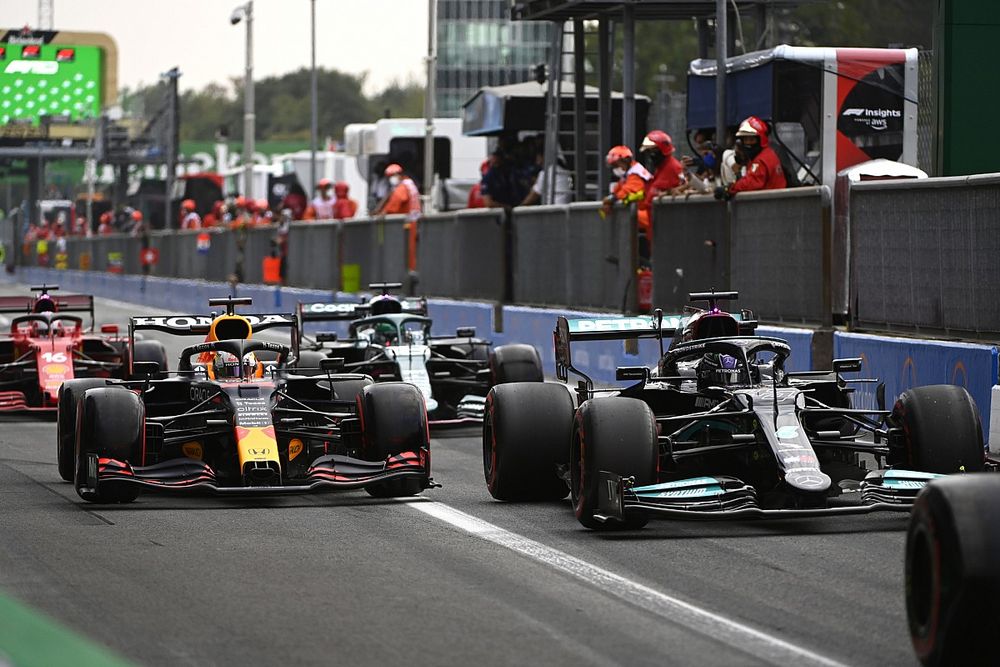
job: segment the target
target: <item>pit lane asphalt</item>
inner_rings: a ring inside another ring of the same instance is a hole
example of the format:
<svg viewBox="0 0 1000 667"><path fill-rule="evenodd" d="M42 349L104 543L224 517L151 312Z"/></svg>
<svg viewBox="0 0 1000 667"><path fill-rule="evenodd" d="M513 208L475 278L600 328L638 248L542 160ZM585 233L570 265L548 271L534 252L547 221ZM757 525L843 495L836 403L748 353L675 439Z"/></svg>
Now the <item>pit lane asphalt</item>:
<svg viewBox="0 0 1000 667"><path fill-rule="evenodd" d="M146 494L130 506L87 505L56 474L54 422L4 418L0 431L0 589L135 662L149 665L270 664L515 664L746 665L764 662L727 640L712 637L611 594L599 586L464 532L405 503L370 499L365 492L246 500ZM445 486L422 496L636 582L835 661L863 665L916 665L907 635L902 580L905 515L878 515L770 522L655 522L642 531L604 535L582 530L565 502L508 506L491 500L484 486L478 432L468 429L432 438L433 477ZM99 299L99 323L151 311ZM27 291L5 287L3 294Z"/></svg>

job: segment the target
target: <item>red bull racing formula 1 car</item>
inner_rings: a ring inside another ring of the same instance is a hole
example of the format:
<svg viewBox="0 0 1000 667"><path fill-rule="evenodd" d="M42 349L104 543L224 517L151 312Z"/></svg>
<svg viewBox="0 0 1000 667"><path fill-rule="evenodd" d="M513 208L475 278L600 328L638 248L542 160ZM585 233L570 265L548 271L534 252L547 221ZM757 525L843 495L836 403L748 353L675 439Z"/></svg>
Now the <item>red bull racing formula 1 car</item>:
<svg viewBox="0 0 1000 667"><path fill-rule="evenodd" d="M103 325L99 334L93 332L94 320L93 296L87 295L51 295L59 287L55 285L30 287L38 294L31 296L0 296L0 313L14 314L10 321L9 330L0 340L0 411L31 411L54 412L58 404L58 392L63 382L76 378L125 378L133 351L139 360L158 359L163 348L153 341L142 341L136 349L126 336L120 335L117 325ZM89 322L85 323L81 313L89 314Z"/></svg>
<svg viewBox="0 0 1000 667"><path fill-rule="evenodd" d="M884 385L877 389L879 409L851 408L852 383L875 380L846 380L842 374L861 370L861 359L835 360L831 371L785 372L785 362L792 350L784 340L754 335L756 323L750 310L734 316L717 308L717 300L737 298L735 293L691 294L692 301L709 300L709 308L690 315L581 320L559 319L555 331L556 373L564 382L571 371L582 377L574 398L563 384L510 384L494 387L488 396L483 440L485 476L490 493L499 500L571 496L576 517L587 528L640 527L650 518L724 518L814 516L882 510L907 511L926 482L948 473L975 472L996 464L986 458L980 421L974 401L963 388L949 385L922 387L904 391L890 411L884 408ZM598 390L590 378L573 367L572 342L626 339L657 338L661 356L655 371L644 367L618 367L616 377L628 385ZM666 351L663 340L674 336Z"/></svg>
<svg viewBox="0 0 1000 667"><path fill-rule="evenodd" d="M64 383L59 406L59 468L63 478L73 482L81 498L94 502L132 502L142 490L173 491L205 491L222 495L271 494L363 488L375 496L408 496L431 486L428 425L423 398L418 389L407 383L374 384L369 376L336 372L342 363L335 359L321 365L320 374L298 375L296 319L286 314L236 315L235 305L250 305L250 299L211 299L210 305L227 307L224 315L132 317L129 326L130 340L138 331L149 330L184 336L202 336L205 341L184 347L176 370L157 380L160 369L156 362L134 362L132 372L143 380L72 380ZM252 338L255 332L278 328L291 329L291 346Z"/></svg>

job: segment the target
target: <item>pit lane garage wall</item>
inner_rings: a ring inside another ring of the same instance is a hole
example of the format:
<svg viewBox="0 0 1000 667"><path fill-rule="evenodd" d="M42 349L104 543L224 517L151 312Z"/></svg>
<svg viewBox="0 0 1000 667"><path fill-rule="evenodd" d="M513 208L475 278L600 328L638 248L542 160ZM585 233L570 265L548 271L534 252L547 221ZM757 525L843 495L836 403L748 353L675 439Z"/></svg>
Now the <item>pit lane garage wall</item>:
<svg viewBox="0 0 1000 667"><path fill-rule="evenodd" d="M934 384L953 384L965 387L970 393L978 406L983 420L984 434L995 446L1000 444L1000 415L993 405L1000 409L998 386L998 346L989 345L895 337L880 335L836 332L834 336L834 356L840 358L860 357L863 361L862 370L858 377L878 378L885 382L887 403L904 391L913 387ZM856 407L876 407L875 384L862 384L857 387L854 400ZM990 433L991 425L995 432Z"/></svg>
<svg viewBox="0 0 1000 667"><path fill-rule="evenodd" d="M993 387L998 384L998 350L997 346L837 332L834 336L835 357L863 357L863 376L884 379L888 403L909 387L950 382L968 388L980 409L986 434L994 423L998 426L990 441L1000 444L1000 413L991 410L991 394L995 392L1000 410L1000 392ZM163 310L197 312L205 310L208 299L232 291L227 283L162 278L26 267L10 278L22 283L59 283L64 291L80 292ZM497 345L516 342L532 344L538 349L547 372L554 368L552 333L556 316L591 318L617 318L620 314L575 311L431 298L428 308L437 334L446 334L460 327L475 326L478 335L491 340ZM594 342L573 347L574 365L602 384L614 384L614 370L619 365L655 365L659 354L655 340L643 340L634 355L621 341ZM357 295L327 291L258 285L239 285L239 296L251 296L259 308L293 311L298 301L324 301L357 302ZM793 349L788 370L812 369L813 330L805 328L761 326L757 333L787 339ZM875 406L874 385L861 385L857 392L859 404ZM321 328L346 333L346 324L324 323Z"/></svg>

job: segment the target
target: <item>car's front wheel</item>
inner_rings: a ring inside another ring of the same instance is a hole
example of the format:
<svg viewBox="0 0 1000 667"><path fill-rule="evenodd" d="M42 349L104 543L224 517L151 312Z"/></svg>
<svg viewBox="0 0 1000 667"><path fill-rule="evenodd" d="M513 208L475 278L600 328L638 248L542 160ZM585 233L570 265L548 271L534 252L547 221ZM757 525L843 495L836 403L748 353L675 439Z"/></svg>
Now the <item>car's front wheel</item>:
<svg viewBox="0 0 1000 667"><path fill-rule="evenodd" d="M635 479L635 487L656 483L658 446L655 417L647 404L637 399L620 397L604 397L586 400L576 412L570 454L571 491L575 514L579 522L587 528L603 530L642 528L647 522L647 517L640 515L628 515L622 523L612 521L602 522L597 520L599 471L604 471Z"/></svg>
<svg viewBox="0 0 1000 667"><path fill-rule="evenodd" d="M92 454L134 465L143 465L144 450L145 408L141 398L134 392L112 387L100 387L86 390L78 404L75 461L75 486L78 493L84 500L101 503L128 503L134 501L139 493L139 487L133 484L110 481L91 486L88 479L88 463Z"/></svg>

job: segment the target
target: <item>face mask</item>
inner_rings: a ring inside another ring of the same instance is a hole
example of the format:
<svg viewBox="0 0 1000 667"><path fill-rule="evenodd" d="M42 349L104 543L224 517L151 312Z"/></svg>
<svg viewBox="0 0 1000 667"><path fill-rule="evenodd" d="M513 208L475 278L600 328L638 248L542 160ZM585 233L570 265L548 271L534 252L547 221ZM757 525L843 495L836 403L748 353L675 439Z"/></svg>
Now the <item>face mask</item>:
<svg viewBox="0 0 1000 667"><path fill-rule="evenodd" d="M398 185L401 181L401 177L397 175L396 175L389 177L389 183L394 186Z"/></svg>
<svg viewBox="0 0 1000 667"><path fill-rule="evenodd" d="M614 167L612 171L615 177L620 178L621 178L626 175L626 170L620 167Z"/></svg>

